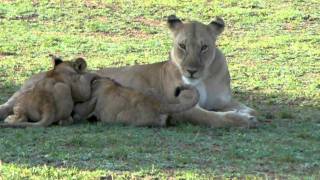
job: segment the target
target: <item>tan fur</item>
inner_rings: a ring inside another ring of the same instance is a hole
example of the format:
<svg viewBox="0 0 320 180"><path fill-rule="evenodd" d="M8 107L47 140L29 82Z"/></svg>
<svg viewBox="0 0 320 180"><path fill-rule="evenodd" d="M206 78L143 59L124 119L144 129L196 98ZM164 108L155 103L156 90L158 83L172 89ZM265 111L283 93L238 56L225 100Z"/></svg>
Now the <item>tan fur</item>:
<svg viewBox="0 0 320 180"><path fill-rule="evenodd" d="M216 46L216 40L222 32L224 28L224 22L221 18L217 18L207 25L196 21L184 23L173 15L168 18L168 24L173 36L173 47L170 53L170 57L169 61L145 65L140 65L118 68L108 68L97 71L101 76L110 77L126 87L130 87L138 91L142 92L146 89L154 88L156 94L160 95L163 99L161 100L171 103L177 102L173 92L175 88L183 84L189 84L195 86L198 90L200 94L200 100L199 105L187 111L177 114L173 114L174 120L187 121L195 124L199 124L214 127L222 127L235 126L248 127L256 125L255 111L252 109L236 101L232 97L230 82L230 77L225 57L221 51ZM5 117L12 109L12 105L15 101L18 94L39 79L41 79L41 75L36 75L27 82L24 88L19 92L11 97L4 105L0 106L0 118Z"/></svg>
<svg viewBox="0 0 320 180"><path fill-rule="evenodd" d="M87 102L76 105L74 109L74 119L84 119L92 115L94 115L99 121L111 123L114 122L138 126L165 126L167 118L169 113L178 113L189 109L196 105L199 99L199 95L196 89L190 86L186 86L178 87L176 91L179 102L178 104L167 104L163 102L158 98L151 95L147 95L151 92L142 93L130 88L127 88L108 78L104 78L97 80L93 83L91 100ZM187 99L183 96L188 96Z"/></svg>
<svg viewBox="0 0 320 180"><path fill-rule="evenodd" d="M64 62L60 59L55 59L55 64L53 69L45 73L44 77L22 92L17 95L17 99L13 106L13 114L8 116L5 120L5 123L0 124L0 127L45 127L57 122L62 125L73 124L73 120L71 114L74 104L74 99L79 99L87 100L90 96L91 92L90 90L91 80L96 76L92 74L84 72L86 68L86 62L81 58L79 58L74 61L66 61Z"/></svg>

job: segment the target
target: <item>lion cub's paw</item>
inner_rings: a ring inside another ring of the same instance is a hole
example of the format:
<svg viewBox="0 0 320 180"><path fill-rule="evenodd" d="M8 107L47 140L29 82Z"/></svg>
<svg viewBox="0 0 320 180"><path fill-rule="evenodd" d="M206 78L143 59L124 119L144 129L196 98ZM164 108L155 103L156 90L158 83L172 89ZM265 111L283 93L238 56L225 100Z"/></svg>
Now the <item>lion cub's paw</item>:
<svg viewBox="0 0 320 180"><path fill-rule="evenodd" d="M230 122L232 126L243 127L250 128L257 127L258 123L258 122L255 116L253 116L247 113L245 113L234 111L230 111L232 112L226 112L225 116L229 122Z"/></svg>
<svg viewBox="0 0 320 180"><path fill-rule="evenodd" d="M10 124L12 124L18 121L18 119L16 115L11 115L7 117L7 118L3 121Z"/></svg>

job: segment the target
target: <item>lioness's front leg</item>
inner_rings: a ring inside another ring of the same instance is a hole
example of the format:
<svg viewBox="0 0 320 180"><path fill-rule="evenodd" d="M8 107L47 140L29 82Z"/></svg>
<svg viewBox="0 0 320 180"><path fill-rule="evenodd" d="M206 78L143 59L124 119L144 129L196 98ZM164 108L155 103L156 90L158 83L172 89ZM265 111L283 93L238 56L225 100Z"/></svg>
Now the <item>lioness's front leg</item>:
<svg viewBox="0 0 320 180"><path fill-rule="evenodd" d="M174 114L173 116L174 120L184 121L188 121L194 124L203 125L213 127L252 127L256 126L256 121L254 116L249 115L245 113L240 113L235 111L221 112L209 111L202 108L198 106L195 107L189 110L178 114Z"/></svg>

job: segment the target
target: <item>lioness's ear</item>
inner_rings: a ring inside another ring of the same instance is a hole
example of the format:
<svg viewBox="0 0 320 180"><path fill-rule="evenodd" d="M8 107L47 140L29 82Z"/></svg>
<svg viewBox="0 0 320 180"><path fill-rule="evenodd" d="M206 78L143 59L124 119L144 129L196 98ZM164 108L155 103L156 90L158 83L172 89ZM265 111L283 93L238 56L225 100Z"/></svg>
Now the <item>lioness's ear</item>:
<svg viewBox="0 0 320 180"><path fill-rule="evenodd" d="M167 20L167 24L169 28L172 32L174 32L180 28L183 24L183 23L179 18L174 15L170 15Z"/></svg>
<svg viewBox="0 0 320 180"><path fill-rule="evenodd" d="M59 57L55 55L51 54L48 55L52 58L52 63L54 67L55 67L60 64L63 63L63 60Z"/></svg>
<svg viewBox="0 0 320 180"><path fill-rule="evenodd" d="M77 72L81 73L85 71L87 67L87 64L84 58L80 57L78 58L76 58L74 62L74 67Z"/></svg>
<svg viewBox="0 0 320 180"><path fill-rule="evenodd" d="M225 27L225 25L224 20L220 17L215 17L215 18L209 25L210 29L214 31L217 35L220 35L223 31Z"/></svg>

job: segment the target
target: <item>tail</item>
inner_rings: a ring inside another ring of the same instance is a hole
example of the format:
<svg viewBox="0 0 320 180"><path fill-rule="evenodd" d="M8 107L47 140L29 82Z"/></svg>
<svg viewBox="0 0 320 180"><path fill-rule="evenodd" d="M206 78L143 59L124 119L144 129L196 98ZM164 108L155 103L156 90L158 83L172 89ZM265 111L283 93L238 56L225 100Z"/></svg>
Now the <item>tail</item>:
<svg viewBox="0 0 320 180"><path fill-rule="evenodd" d="M177 87L175 91L175 96L179 99L179 103L175 104L161 104L160 107L160 113L166 114L171 113L177 113L185 111L190 109L195 106L198 102L200 97L199 93L195 87L188 85L183 85L178 87ZM192 97L189 96L192 95Z"/></svg>
<svg viewBox="0 0 320 180"><path fill-rule="evenodd" d="M29 122L20 122L15 124L5 123L0 123L0 128L20 128L35 127L47 127L41 124Z"/></svg>
<svg viewBox="0 0 320 180"><path fill-rule="evenodd" d="M20 128L35 127L33 128L42 127L47 127L53 123L53 115L52 117L50 113L48 113L44 116L43 116L41 120L37 122L19 122L11 123L3 122L5 123L0 123L0 128Z"/></svg>

